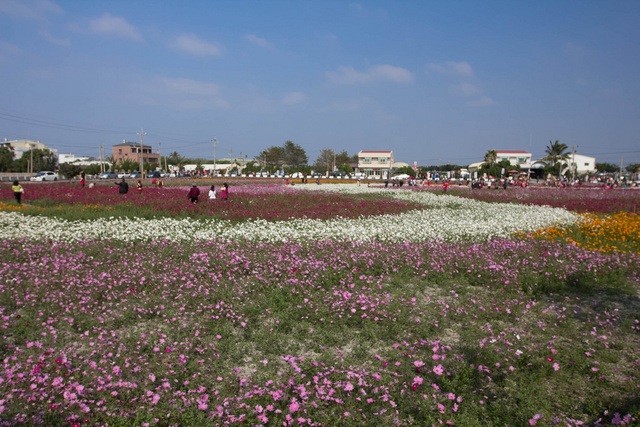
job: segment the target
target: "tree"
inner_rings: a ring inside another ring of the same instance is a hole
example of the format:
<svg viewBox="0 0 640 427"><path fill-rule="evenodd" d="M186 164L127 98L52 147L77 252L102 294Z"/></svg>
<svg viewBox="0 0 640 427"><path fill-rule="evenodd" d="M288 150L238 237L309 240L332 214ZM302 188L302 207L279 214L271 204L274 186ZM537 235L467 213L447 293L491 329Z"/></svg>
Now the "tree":
<svg viewBox="0 0 640 427"><path fill-rule="evenodd" d="M551 162L551 166L554 173L560 177L563 167L566 162L566 160L570 157L570 153L567 153L568 146L556 140L555 142L550 141L550 143L544 151L548 155L543 159Z"/></svg>
<svg viewBox="0 0 640 427"><path fill-rule="evenodd" d="M633 174L636 173L640 172L640 163L634 163L636 164L631 164L626 166L626 171Z"/></svg>
<svg viewBox="0 0 640 427"><path fill-rule="evenodd" d="M181 165L182 167L186 162L186 158L182 156L176 151L175 151L169 155L167 159L169 164L177 166L178 169L181 169Z"/></svg>
<svg viewBox="0 0 640 427"><path fill-rule="evenodd" d="M280 168L285 162L285 151L284 147L270 146L259 154L257 158L262 163L265 168Z"/></svg>
<svg viewBox="0 0 640 427"><path fill-rule="evenodd" d="M333 169L334 157L334 150L327 148L322 149L314 165L314 169L318 171L330 171Z"/></svg>
<svg viewBox="0 0 640 427"><path fill-rule="evenodd" d="M484 157L484 163L488 165L489 166L491 166L497 162L497 154L496 150L488 150Z"/></svg>
<svg viewBox="0 0 640 427"><path fill-rule="evenodd" d="M609 163L596 163L595 165L596 169L600 172L611 173L615 173L619 171L619 167L613 164Z"/></svg>
<svg viewBox="0 0 640 427"><path fill-rule="evenodd" d="M510 161L505 159L497 163L491 164L486 163L481 166L479 170L479 175L485 173L489 176L500 177L503 169L505 169L505 172L509 170L515 170L520 171L520 165L511 165Z"/></svg>
<svg viewBox="0 0 640 427"><path fill-rule="evenodd" d="M297 144L295 144L291 141L286 141L283 146L284 154L284 163L289 166L293 168L297 168L304 165L308 164L308 158L304 149Z"/></svg>
<svg viewBox="0 0 640 427"><path fill-rule="evenodd" d="M78 165L73 164L69 163L64 163L60 165L59 170L59 174L63 176L68 179L71 179L78 175L82 172L82 168Z"/></svg>
<svg viewBox="0 0 640 427"><path fill-rule="evenodd" d="M14 153L13 149L9 146L2 146L0 149L0 172L8 172L12 168L14 159Z"/></svg>
<svg viewBox="0 0 640 427"><path fill-rule="evenodd" d="M337 167L347 164L352 163L358 163L358 159L357 154L354 156L349 156L347 152L343 150L343 151L335 154L335 163Z"/></svg>
<svg viewBox="0 0 640 427"><path fill-rule="evenodd" d="M406 174L407 175L411 176L415 176L415 172L413 168L409 166L403 166L398 168L394 171L394 175Z"/></svg>
<svg viewBox="0 0 640 427"><path fill-rule="evenodd" d="M32 168L33 172L38 172L47 170L51 171L55 170L57 161L57 156L48 149L39 149L35 148L24 152L21 158L14 161L14 166L18 172L25 172L29 171L29 163L33 158L33 166Z"/></svg>
<svg viewBox="0 0 640 427"><path fill-rule="evenodd" d="M119 168L120 169L127 172L131 172L139 170L139 163L134 161L130 159L125 159L120 163Z"/></svg>

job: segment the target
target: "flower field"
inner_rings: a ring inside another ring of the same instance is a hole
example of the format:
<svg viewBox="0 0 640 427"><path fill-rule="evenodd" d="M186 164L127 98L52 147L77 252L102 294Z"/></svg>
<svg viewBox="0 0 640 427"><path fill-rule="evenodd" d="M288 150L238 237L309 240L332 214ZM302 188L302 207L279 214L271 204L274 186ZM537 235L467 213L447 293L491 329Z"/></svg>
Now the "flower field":
<svg viewBox="0 0 640 427"><path fill-rule="evenodd" d="M17 209L4 190L0 207L0 314L1 318L0 425L88 426L325 425L636 425L640 417L640 315L637 216L629 213L606 216L576 213L543 205L490 203L421 191L370 188L351 185L232 187L229 202L203 200L195 208L186 201L186 187L162 188L163 196L130 194L126 202L109 188L85 194L63 184L26 187L28 196L45 190L49 195ZM271 205L286 206L287 218L260 215ZM177 210L177 199L188 214ZM326 213L309 216L313 209Z"/></svg>

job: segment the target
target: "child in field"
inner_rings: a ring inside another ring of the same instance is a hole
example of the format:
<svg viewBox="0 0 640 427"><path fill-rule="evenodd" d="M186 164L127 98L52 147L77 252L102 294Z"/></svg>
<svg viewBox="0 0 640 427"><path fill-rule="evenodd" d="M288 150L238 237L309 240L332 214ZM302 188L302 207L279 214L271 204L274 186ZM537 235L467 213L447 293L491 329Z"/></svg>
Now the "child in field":
<svg viewBox="0 0 640 427"><path fill-rule="evenodd" d="M142 185L141 180L138 180L137 186L136 186L138 194L139 193L143 192L142 191Z"/></svg>
<svg viewBox="0 0 640 427"><path fill-rule="evenodd" d="M221 193L221 199L224 200L228 200L228 184L226 183L224 183L223 186Z"/></svg>
<svg viewBox="0 0 640 427"><path fill-rule="evenodd" d="M211 185L208 195L210 200L215 200L216 198L215 186L213 185Z"/></svg>
<svg viewBox="0 0 640 427"><path fill-rule="evenodd" d="M18 204L21 204L21 197L24 192L24 188L20 185L18 180L14 180L13 182L12 189L14 193L14 197Z"/></svg>

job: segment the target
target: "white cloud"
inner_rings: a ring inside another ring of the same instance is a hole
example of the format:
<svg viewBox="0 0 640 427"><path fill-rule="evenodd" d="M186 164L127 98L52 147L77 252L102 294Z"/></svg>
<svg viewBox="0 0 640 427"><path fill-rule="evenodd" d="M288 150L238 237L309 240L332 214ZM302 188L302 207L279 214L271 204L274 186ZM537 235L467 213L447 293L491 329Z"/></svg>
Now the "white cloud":
<svg viewBox="0 0 640 427"><path fill-rule="evenodd" d="M68 47L71 46L71 42L69 39L56 37L51 34L48 29L42 29L39 33L44 39L53 44L64 47Z"/></svg>
<svg viewBox="0 0 640 427"><path fill-rule="evenodd" d="M127 22L125 18L113 16L110 13L106 13L99 18L93 19L89 22L89 31L95 34L128 39L137 42L142 42L143 40L141 35L135 27Z"/></svg>
<svg viewBox="0 0 640 427"><path fill-rule="evenodd" d="M427 70L436 72L447 75L473 76L473 70L471 66L466 62L458 62L448 61L441 64L435 63L431 63L427 64Z"/></svg>
<svg viewBox="0 0 640 427"><path fill-rule="evenodd" d="M249 34L244 37L248 40L248 41L255 45L260 47L269 49L273 49L274 47L273 43L270 42L263 38L257 37L258 36L251 34Z"/></svg>
<svg viewBox="0 0 640 427"><path fill-rule="evenodd" d="M160 76L141 84L136 87L144 92L139 94L138 99L143 99L145 103L152 105L160 105L172 108L192 110L198 110L214 108L225 109L229 107L229 103L221 97L220 88L216 83L199 81L185 78L172 78Z"/></svg>
<svg viewBox="0 0 640 427"><path fill-rule="evenodd" d="M402 83L409 83L413 81L414 77L412 73L406 69L389 65L377 65L364 72L357 71L352 67L339 67L337 71L330 71L325 73L326 77L332 82L338 84L345 84L349 85L369 83L375 81L390 81Z"/></svg>
<svg viewBox="0 0 640 427"><path fill-rule="evenodd" d="M199 56L218 56L222 55L224 49L221 45L207 42L201 39L194 34L184 34L169 43L169 47L177 51Z"/></svg>
<svg viewBox="0 0 640 427"><path fill-rule="evenodd" d="M458 84L454 86L454 91L458 94L464 96L468 96L477 94L479 92L478 88L474 85L469 83L464 82Z"/></svg>
<svg viewBox="0 0 640 427"><path fill-rule="evenodd" d="M470 101L466 103L466 106L475 107L482 107L494 105L495 103L492 99L486 96L482 96L481 98L475 101Z"/></svg>
<svg viewBox="0 0 640 427"><path fill-rule="evenodd" d="M55 3L47 0L17 1L19 0L2 0L0 3L0 14L5 14L14 18L26 20L31 20L43 22L47 21L47 15L51 13L59 14L63 13L62 8Z"/></svg>
<svg viewBox="0 0 640 427"><path fill-rule="evenodd" d="M283 104L288 105L300 104L306 100L305 94L302 92L289 92L283 97L282 102Z"/></svg>

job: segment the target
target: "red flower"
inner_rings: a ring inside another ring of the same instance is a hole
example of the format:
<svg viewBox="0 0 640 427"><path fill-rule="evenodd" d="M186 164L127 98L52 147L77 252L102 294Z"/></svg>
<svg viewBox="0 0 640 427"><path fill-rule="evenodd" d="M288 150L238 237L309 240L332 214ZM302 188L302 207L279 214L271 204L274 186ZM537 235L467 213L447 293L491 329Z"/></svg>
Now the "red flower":
<svg viewBox="0 0 640 427"><path fill-rule="evenodd" d="M412 386L413 391L416 391L418 387L418 384L416 383L415 382Z"/></svg>
<svg viewBox="0 0 640 427"><path fill-rule="evenodd" d="M62 364L62 360L61 358L57 358L56 360L55 358L55 362L58 364Z"/></svg>
<svg viewBox="0 0 640 427"><path fill-rule="evenodd" d="M550 363L554 361L554 358L552 357L548 357L546 360Z"/></svg>
<svg viewBox="0 0 640 427"><path fill-rule="evenodd" d="M389 362L384 362L383 365L383 367L387 367L385 366L389 365Z"/></svg>

